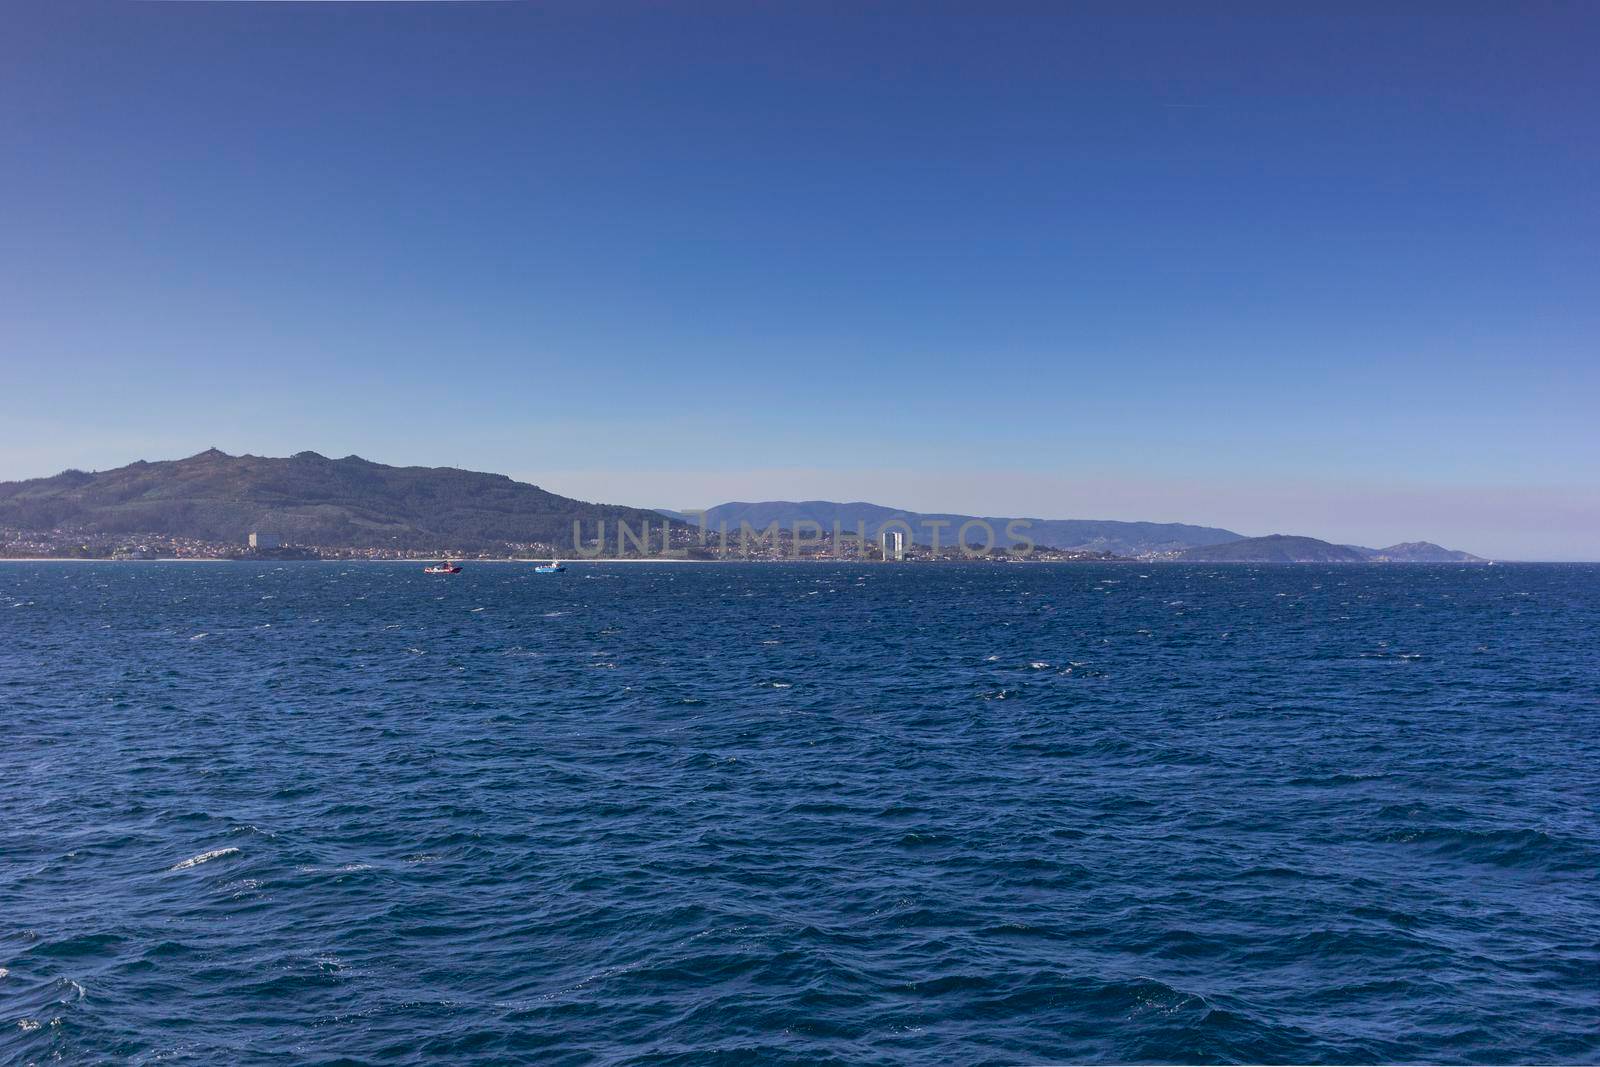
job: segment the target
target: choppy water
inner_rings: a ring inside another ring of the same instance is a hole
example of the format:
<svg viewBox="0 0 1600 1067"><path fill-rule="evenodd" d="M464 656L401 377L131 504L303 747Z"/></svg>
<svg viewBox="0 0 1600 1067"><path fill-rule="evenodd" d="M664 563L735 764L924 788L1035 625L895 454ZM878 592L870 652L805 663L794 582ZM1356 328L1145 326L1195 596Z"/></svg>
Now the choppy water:
<svg viewBox="0 0 1600 1067"><path fill-rule="evenodd" d="M551 578L517 565L471 565L456 578L424 577L418 565L0 564L0 1062L459 1062L1600 1061L1600 568L1571 566L579 566Z"/></svg>

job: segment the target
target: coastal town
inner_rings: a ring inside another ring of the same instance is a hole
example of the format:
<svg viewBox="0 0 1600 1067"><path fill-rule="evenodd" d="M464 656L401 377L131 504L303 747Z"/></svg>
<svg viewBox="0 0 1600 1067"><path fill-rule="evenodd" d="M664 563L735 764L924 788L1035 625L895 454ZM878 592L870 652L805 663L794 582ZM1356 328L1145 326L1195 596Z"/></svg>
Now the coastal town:
<svg viewBox="0 0 1600 1067"><path fill-rule="evenodd" d="M0 559L171 560L303 560L390 561L449 559L469 560L610 559L676 559L706 561L799 562L885 561L890 562L1050 562L1109 561L1127 558L1111 553L1037 546L1023 550L909 542L902 533L888 534L874 541L855 531L822 531L812 538L779 528L703 532L694 527L665 522L640 536L589 537L577 546L536 541L508 542L485 549L443 544L426 548L301 544L265 531L248 531L232 542L150 533L111 535L70 527L33 531L0 527Z"/></svg>

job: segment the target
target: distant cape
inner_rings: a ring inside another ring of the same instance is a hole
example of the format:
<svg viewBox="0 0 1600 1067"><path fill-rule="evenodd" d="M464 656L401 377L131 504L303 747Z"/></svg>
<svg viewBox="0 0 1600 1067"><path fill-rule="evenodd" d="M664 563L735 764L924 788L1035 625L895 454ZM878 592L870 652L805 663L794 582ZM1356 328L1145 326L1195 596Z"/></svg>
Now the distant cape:
<svg viewBox="0 0 1600 1067"><path fill-rule="evenodd" d="M1185 550L1179 558L1186 561L1201 562L1318 563L1405 562L1488 562L1469 553L1449 550L1428 542L1411 542L1379 549L1337 544L1305 536L1271 535Z"/></svg>

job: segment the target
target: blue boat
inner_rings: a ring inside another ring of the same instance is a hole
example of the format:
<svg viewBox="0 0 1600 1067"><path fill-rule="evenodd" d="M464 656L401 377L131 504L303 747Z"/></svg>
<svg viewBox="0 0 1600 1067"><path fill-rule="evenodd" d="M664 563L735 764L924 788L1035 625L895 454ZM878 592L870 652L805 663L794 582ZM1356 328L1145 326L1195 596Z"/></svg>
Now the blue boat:
<svg viewBox="0 0 1600 1067"><path fill-rule="evenodd" d="M535 568L535 572L542 574L559 573L563 572L567 569L556 560L552 559L549 565L541 565Z"/></svg>

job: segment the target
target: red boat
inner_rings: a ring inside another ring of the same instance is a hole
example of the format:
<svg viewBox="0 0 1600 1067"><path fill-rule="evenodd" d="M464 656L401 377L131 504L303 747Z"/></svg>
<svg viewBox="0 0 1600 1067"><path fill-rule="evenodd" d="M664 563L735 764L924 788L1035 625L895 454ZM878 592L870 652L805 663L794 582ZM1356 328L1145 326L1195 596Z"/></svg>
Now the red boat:
<svg viewBox="0 0 1600 1067"><path fill-rule="evenodd" d="M454 574L459 573L463 568L448 559L439 564L424 568L424 573L429 574Z"/></svg>

